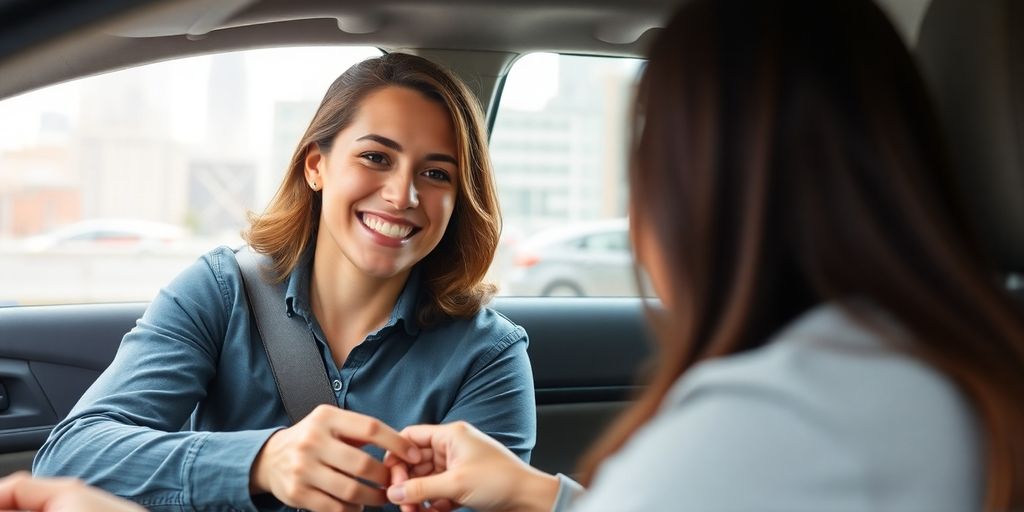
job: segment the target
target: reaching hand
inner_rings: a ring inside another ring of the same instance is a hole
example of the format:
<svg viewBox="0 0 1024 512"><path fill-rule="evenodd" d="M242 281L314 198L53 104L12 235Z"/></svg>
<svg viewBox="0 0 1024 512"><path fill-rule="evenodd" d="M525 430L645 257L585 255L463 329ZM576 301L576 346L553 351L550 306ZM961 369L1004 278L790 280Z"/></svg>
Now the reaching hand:
<svg viewBox="0 0 1024 512"><path fill-rule="evenodd" d="M419 462L420 452L411 442L377 419L328 405L321 405L294 426L278 431L269 438L254 461L250 478L251 493L270 492L287 506L324 511L361 511L364 505L379 506L387 503L384 490L390 482L391 477L388 469L379 461L358 448L368 443L384 448L406 462L414 464Z"/></svg>
<svg viewBox="0 0 1024 512"><path fill-rule="evenodd" d="M394 503L402 505L403 512L416 512L424 510L445 512L456 506L464 506L483 511L529 510L549 511L556 498L558 487L557 479L527 465L501 444L464 422L436 426L425 425L408 427L401 434L422 449L423 463L407 465L390 453L385 457L385 464L392 469L392 485L387 492L388 498ZM430 502L430 507L423 506L423 502Z"/></svg>
<svg viewBox="0 0 1024 512"><path fill-rule="evenodd" d="M26 472L17 472L0 480L0 510L13 510L44 512L145 512L142 507L71 478L40 478L34 479Z"/></svg>

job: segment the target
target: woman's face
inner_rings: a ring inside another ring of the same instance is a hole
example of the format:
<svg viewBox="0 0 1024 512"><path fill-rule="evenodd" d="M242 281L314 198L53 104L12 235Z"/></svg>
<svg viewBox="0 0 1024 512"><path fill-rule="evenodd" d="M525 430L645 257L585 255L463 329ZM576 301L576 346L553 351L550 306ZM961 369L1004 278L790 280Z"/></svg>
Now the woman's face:
<svg viewBox="0 0 1024 512"><path fill-rule="evenodd" d="M408 270L433 250L444 234L455 205L459 175L456 156L456 137L449 115L444 106L409 88L389 86L377 90L366 96L349 126L337 134L329 151L325 154L313 147L306 159L306 179L322 192L322 205L316 253L336 254L366 275L379 278L389 278ZM333 245L322 249L321 244Z"/></svg>

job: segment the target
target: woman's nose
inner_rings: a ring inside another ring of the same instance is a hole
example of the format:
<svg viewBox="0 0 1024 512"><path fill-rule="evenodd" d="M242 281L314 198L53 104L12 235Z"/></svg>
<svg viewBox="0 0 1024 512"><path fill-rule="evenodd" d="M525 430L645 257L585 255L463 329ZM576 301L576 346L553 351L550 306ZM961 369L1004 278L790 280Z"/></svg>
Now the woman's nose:
<svg viewBox="0 0 1024 512"><path fill-rule="evenodd" d="M419 205L418 193L415 186L414 179L408 173L400 172L394 172L388 179L382 190L382 198L398 210L402 210L415 208Z"/></svg>

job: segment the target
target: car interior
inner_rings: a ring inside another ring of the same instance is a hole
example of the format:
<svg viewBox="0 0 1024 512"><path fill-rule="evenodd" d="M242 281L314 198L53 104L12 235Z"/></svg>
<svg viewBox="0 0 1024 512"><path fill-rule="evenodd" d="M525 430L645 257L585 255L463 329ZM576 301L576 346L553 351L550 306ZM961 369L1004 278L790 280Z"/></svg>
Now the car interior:
<svg viewBox="0 0 1024 512"><path fill-rule="evenodd" d="M46 2L16 0L0 3L0 99L69 80L168 59L245 49L308 45L358 45L422 55L450 68L471 86L493 125L509 69L522 56L536 52L642 58L647 44L676 4L675 0L549 0L545 1L451 0L226 0ZM1020 64L1013 60L1024 36L1015 30L1024 24L1024 6L1012 0L977 2L961 0L879 0L919 58L945 124L962 189L977 230L1008 276L1023 269L1024 237L1014 235L1024 223L1022 155ZM531 463L544 471L571 473L580 454L637 391L654 342L647 328L644 298L572 298L500 296L491 305L528 330L538 409L538 440ZM56 423L113 358L120 340L147 306L144 302L0 306L0 474L30 467L32 457Z"/></svg>

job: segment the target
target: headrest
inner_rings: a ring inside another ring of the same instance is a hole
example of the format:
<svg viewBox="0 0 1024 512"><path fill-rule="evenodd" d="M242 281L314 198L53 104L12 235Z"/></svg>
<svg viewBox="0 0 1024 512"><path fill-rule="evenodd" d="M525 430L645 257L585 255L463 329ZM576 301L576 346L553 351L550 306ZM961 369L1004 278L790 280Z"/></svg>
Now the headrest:
<svg viewBox="0 0 1024 512"><path fill-rule="evenodd" d="M944 123L959 188L963 191L972 221L983 242L1002 270L1009 272L1024 272L1024 3L1019 0L933 0L922 21L916 52Z"/></svg>

